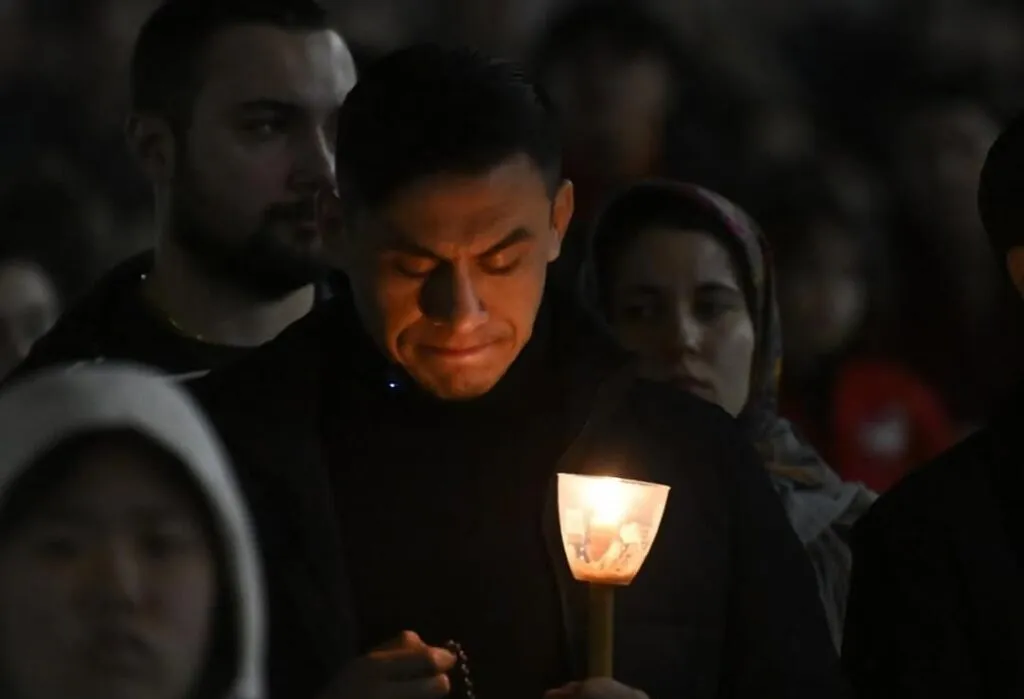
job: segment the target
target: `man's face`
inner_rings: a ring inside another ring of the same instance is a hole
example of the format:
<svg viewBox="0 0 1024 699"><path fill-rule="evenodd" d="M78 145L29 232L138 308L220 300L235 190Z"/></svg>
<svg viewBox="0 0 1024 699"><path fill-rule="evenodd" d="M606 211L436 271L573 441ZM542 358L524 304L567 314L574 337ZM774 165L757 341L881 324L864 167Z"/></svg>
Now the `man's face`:
<svg viewBox="0 0 1024 699"><path fill-rule="evenodd" d="M544 288L548 264L557 258L573 209L572 184L564 182L553 202L541 172L526 156L516 156L480 176L438 175L423 179L398 192L382 208L359 216L347 239L345 264L363 321L376 342L425 389L443 399L470 399L486 393L500 380L530 338Z"/></svg>
<svg viewBox="0 0 1024 699"><path fill-rule="evenodd" d="M178 145L170 194L171 230L175 240L213 275L259 297L276 298L310 283L321 273L324 262L315 216L318 195L334 190L334 143L337 110L356 80L351 57L338 35L330 31L287 31L262 25L231 28L214 37L200 66L205 79L195 99L189 130Z"/></svg>

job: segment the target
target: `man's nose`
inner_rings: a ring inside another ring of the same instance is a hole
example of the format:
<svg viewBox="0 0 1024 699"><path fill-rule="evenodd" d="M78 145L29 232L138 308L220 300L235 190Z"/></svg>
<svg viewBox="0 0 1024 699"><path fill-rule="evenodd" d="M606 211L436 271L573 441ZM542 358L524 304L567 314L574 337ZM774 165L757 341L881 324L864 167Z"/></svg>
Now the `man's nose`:
<svg viewBox="0 0 1024 699"><path fill-rule="evenodd" d="M456 334L468 334L473 332L489 319L486 307L478 292L470 271L462 264L446 265L428 284L424 291L424 312L430 319L449 325Z"/></svg>
<svg viewBox="0 0 1024 699"><path fill-rule="evenodd" d="M314 191L333 190L335 186L335 144L324 128L316 128L302 138L299 144L291 179L291 185L294 189L302 191Z"/></svg>

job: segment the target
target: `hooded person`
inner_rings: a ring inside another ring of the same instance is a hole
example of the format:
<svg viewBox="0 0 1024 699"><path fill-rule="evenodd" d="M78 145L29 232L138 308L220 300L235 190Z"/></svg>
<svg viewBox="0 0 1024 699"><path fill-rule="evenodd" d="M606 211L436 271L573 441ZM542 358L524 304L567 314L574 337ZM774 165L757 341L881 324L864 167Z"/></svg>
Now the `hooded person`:
<svg viewBox="0 0 1024 699"><path fill-rule="evenodd" d="M760 452L793 527L812 560L834 643L840 646L852 560L846 538L854 522L872 505L876 495L860 484L844 483L778 412L778 387L781 371L782 339L774 286L774 271L767 242L754 222L732 202L699 186L669 181L646 181L628 188L610 202L594 226L589 262L583 278L584 289L625 347L636 354L643 372L650 378L669 382L719 405L738 420L745 434Z"/></svg>
<svg viewBox="0 0 1024 699"><path fill-rule="evenodd" d="M21 379L0 394L0 695L13 699L263 699L264 601L258 556L247 513L218 440L191 399L172 383L144 369L113 365L53 370Z"/></svg>

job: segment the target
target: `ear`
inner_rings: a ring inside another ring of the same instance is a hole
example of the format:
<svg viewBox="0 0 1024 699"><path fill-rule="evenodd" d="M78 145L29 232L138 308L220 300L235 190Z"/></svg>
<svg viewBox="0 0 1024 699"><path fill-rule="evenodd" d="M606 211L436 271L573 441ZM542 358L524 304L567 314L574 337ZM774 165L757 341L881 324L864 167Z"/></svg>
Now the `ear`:
<svg viewBox="0 0 1024 699"><path fill-rule="evenodd" d="M166 183L173 178L176 165L175 160L175 136L167 120L160 117L133 113L127 120L125 126L125 136L129 148L150 180L155 183Z"/></svg>
<svg viewBox="0 0 1024 699"><path fill-rule="evenodd" d="M322 193L317 200L317 222L327 257L331 265L344 270L350 258L349 242L345 234L345 224L343 204L335 190Z"/></svg>
<svg viewBox="0 0 1024 699"><path fill-rule="evenodd" d="M563 242L571 222L575 206L573 183L569 180L563 180L556 193L553 200L552 217L551 225L554 233L551 249L549 250L548 261L553 263L560 255Z"/></svg>
<svg viewBox="0 0 1024 699"><path fill-rule="evenodd" d="M1006 268L1014 285L1023 298L1024 296L1024 246L1017 246L1010 249L1006 254Z"/></svg>

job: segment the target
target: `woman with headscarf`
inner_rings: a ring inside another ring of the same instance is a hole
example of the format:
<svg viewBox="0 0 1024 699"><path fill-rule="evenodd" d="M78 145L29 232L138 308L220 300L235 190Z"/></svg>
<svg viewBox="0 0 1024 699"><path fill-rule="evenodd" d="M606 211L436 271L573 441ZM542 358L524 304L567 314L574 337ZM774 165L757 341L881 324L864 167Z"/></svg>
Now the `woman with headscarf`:
<svg viewBox="0 0 1024 699"><path fill-rule="evenodd" d="M13 384L0 395L0 695L13 699L263 699L264 603L256 549L246 511L217 440L192 401L179 388L146 370L113 366L51 371Z"/></svg>
<svg viewBox="0 0 1024 699"><path fill-rule="evenodd" d="M718 195L693 185L653 181L636 184L615 197L597 220L591 243L591 255L584 273L585 289L624 346L636 353L641 371L651 379L668 381L719 405L739 420L761 452L792 525L807 550L817 575L820 593L836 646L840 646L851 561L846 535L855 520L871 505L875 496L863 486L843 483L777 412L777 392L781 363L781 339L768 246L756 226L739 208Z"/></svg>

